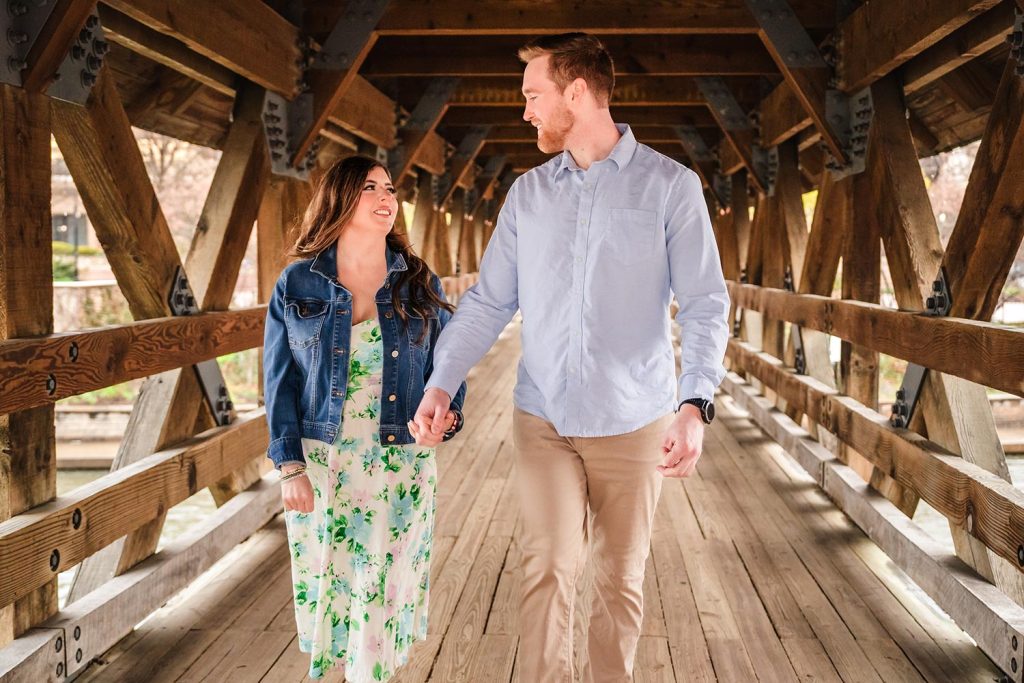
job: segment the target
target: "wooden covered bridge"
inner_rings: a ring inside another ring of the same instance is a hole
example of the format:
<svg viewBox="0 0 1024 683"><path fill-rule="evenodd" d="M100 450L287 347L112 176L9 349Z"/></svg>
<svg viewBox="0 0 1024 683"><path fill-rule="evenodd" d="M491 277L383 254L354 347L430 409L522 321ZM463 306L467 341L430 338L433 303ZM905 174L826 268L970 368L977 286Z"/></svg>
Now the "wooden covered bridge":
<svg viewBox="0 0 1024 683"><path fill-rule="evenodd" d="M303 680L309 662L296 646L279 487L263 456L268 437L263 410L235 411L216 358L261 344L265 307L228 310L247 242L257 230L260 301L276 281L291 225L309 197L311 179L333 159L359 152L385 159L413 212L401 225L455 297L470 284L505 193L517 175L545 160L523 115L516 47L534 35L584 29L606 40L619 74L611 112L648 145L692 167L703 179L733 300L734 331L716 420L695 478L667 482L657 519L645 593L647 613L635 674L642 681L1024 681L1024 490L1014 484L988 399L991 390L1024 397L1024 331L990 323L1024 235L1024 0L683 0L679 2L499 0L217 0L3 0L0 42L0 681ZM515 678L517 563L509 404L519 337L515 322L471 376L466 432L438 452L441 471L428 639L419 645L401 681L507 681ZM54 335L51 260L51 139L61 152L135 323ZM58 497L55 482L55 401L145 377L111 473ZM133 126L222 151L187 257L180 259L141 157ZM919 159L981 139L953 233L941 240ZM207 487L219 507L198 525L155 552L168 510ZM879 357L908 361L899 397L879 393ZM78 567L67 605L58 603L58 574ZM924 530L918 508L947 523ZM842 340L839 363L830 358L830 341ZM818 196L808 222L802 196ZM882 300L882 271L895 306Z"/></svg>

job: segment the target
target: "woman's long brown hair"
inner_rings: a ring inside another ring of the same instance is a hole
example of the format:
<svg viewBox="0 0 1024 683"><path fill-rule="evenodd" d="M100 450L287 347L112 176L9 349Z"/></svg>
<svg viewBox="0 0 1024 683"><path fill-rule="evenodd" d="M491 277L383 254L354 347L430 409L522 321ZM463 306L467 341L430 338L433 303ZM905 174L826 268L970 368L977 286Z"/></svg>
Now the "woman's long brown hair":
<svg viewBox="0 0 1024 683"><path fill-rule="evenodd" d="M287 254L294 259L314 257L326 249L335 247L339 236L354 214L369 172L379 166L391 177L387 167L374 159L362 156L352 156L336 162L323 174L314 191L313 197L302 218L297 239ZM402 322L406 323L409 314L425 320L436 315L437 308L453 311L454 307L442 299L431 286L432 273L424 261L414 254L405 236L392 229L386 236L386 242L391 251L402 255L408 268L400 273L392 288L392 304ZM399 292L407 285L408 301L405 307L400 304ZM420 340L427 330L425 325Z"/></svg>

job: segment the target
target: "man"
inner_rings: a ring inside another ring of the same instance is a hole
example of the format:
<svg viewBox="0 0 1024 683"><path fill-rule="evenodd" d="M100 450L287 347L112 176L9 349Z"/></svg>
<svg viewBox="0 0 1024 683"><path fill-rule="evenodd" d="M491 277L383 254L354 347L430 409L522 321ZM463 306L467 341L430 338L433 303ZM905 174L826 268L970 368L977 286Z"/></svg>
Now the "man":
<svg viewBox="0 0 1024 683"><path fill-rule="evenodd" d="M637 142L628 126L614 124L608 106L614 82L612 60L596 37L577 33L541 38L523 47L525 119L536 127L541 151L562 154L519 177L510 189L481 264L479 282L460 299L458 310L435 345L434 369L412 427L425 440L439 439L449 401L472 366L481 359L518 309L522 315L522 352L515 395L514 433L521 508L521 544L524 574L518 668L523 682L572 681L573 596L585 553L588 508L594 543L595 581L583 681L630 681L642 620L642 583L661 478L690 476L701 453L704 425L713 418L712 396L723 376L729 302L700 181L692 171ZM680 305L677 320L682 327L682 371L677 390L668 309L672 292Z"/></svg>

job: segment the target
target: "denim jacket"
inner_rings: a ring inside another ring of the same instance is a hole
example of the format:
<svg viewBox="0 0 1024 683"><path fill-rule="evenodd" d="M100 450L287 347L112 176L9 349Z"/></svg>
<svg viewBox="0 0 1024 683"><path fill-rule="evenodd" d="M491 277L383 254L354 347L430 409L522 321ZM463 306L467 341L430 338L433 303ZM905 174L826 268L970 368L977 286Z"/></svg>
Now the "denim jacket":
<svg viewBox="0 0 1024 683"><path fill-rule="evenodd" d="M300 439L304 438L333 443L342 426L344 404L348 381L350 337L352 324L352 294L337 281L337 249L332 246L313 258L290 263L279 277L268 307L264 345L264 392L270 439L267 455L278 469L285 462L305 462ZM383 446L414 443L406 423L412 419L424 392L424 384L432 372L433 348L440 330L452 315L438 308L436 318L421 319L411 315L404 325L392 305L391 288L399 273L408 268L402 255L386 249L387 274L385 283L375 297L384 350L380 423L380 441ZM451 410L461 412L466 387L464 382L452 399ZM444 296L436 274L432 285L443 300ZM399 301L408 301L404 286ZM420 339L420 333L424 324L430 327Z"/></svg>

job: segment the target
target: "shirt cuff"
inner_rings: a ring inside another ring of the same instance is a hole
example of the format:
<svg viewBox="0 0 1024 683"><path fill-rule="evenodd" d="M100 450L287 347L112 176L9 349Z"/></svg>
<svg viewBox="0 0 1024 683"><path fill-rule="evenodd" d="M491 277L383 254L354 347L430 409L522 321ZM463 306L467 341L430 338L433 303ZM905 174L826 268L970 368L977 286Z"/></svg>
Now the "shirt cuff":
<svg viewBox="0 0 1024 683"><path fill-rule="evenodd" d="M716 386L706 378L699 375L693 374L691 375L683 375L680 379L679 386L678 403L691 398L700 398L713 402Z"/></svg>
<svg viewBox="0 0 1024 683"><path fill-rule="evenodd" d="M438 388L446 392L449 396L453 401L461 386L463 379L450 374L446 374L435 369L424 388L425 392L431 388Z"/></svg>

